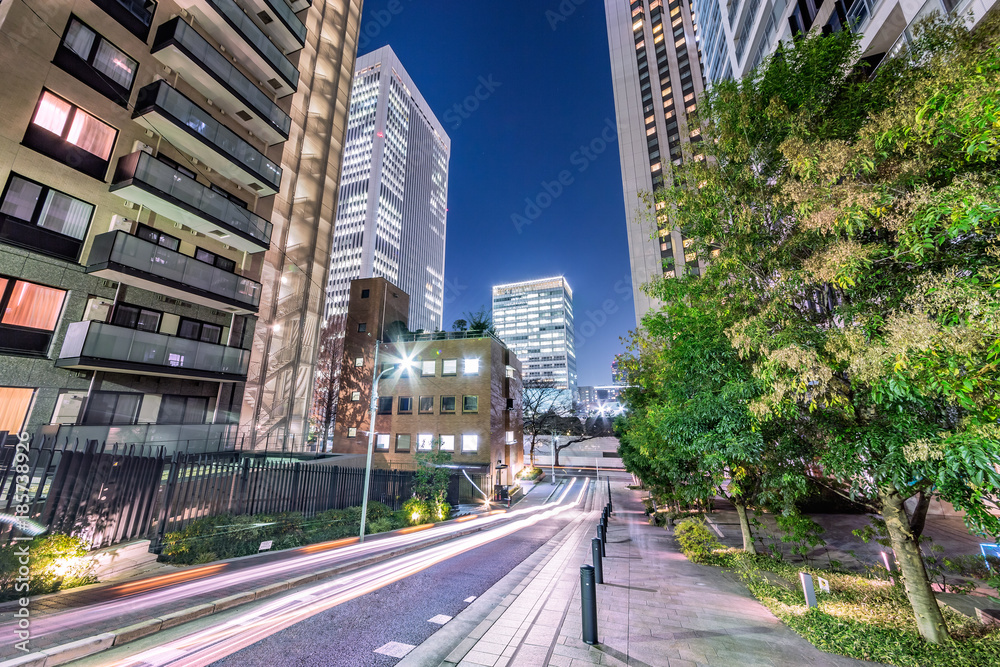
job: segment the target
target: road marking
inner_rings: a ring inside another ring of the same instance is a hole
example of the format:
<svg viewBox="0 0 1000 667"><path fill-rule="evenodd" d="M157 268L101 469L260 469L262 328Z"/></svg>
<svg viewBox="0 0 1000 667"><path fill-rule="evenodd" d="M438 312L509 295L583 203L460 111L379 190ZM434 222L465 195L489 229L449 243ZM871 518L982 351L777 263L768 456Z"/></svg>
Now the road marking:
<svg viewBox="0 0 1000 667"><path fill-rule="evenodd" d="M396 658L402 658L415 648L415 646L403 643L395 642L390 642L375 650L374 652Z"/></svg>
<svg viewBox="0 0 1000 667"><path fill-rule="evenodd" d="M428 622L433 623L440 625L444 625L453 618L450 616L440 614L435 616L428 620Z"/></svg>
<svg viewBox="0 0 1000 667"><path fill-rule="evenodd" d="M476 596L470 596L464 600L464 602L469 603L473 602L476 598Z"/></svg>

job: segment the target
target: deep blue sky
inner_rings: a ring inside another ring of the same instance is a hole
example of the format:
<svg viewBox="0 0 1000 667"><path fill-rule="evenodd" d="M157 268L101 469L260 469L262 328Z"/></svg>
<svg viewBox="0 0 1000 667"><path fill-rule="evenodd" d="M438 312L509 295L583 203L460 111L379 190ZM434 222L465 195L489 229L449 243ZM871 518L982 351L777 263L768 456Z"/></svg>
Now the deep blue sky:
<svg viewBox="0 0 1000 667"><path fill-rule="evenodd" d="M452 0L365 0L359 53L365 53L387 44L392 47L452 140L446 261L445 328L464 313L491 304L491 285L564 274L574 293L578 382L584 386L611 382L610 365L634 319L617 140L604 9L600 0L565 0L562 6L576 9L565 16L559 14L560 0L516 0L456 3ZM528 208L526 198L542 205L538 210ZM520 230L511 216L522 216ZM468 99L478 92L484 100ZM460 115L453 107L465 105Z"/></svg>

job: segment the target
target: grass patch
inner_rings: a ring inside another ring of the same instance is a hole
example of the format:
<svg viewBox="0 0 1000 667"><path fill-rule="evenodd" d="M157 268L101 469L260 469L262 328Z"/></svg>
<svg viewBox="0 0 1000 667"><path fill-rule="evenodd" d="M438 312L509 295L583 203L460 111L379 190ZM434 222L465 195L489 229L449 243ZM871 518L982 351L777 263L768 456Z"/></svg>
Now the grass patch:
<svg viewBox="0 0 1000 667"><path fill-rule="evenodd" d="M928 644L919 636L913 614L901 583L894 584L876 569L866 573L834 571L778 560L770 556L746 554L739 549L721 549L700 560L708 564L731 567L739 573L753 595L778 618L821 650L859 659L906 667L973 667L1000 666L1000 630L986 627L947 608L943 610L953 640L941 645ZM828 594L817 590L817 608L806 608L798 577L799 571L828 579L832 591Z"/></svg>
<svg viewBox="0 0 1000 667"><path fill-rule="evenodd" d="M89 558L86 544L81 538L58 534L37 536L30 541L15 542L0 548L0 601L4 601L45 594L89 584L98 581L93 573L94 562ZM27 549L29 574L26 581L19 580L21 569L25 564L21 561L23 549Z"/></svg>

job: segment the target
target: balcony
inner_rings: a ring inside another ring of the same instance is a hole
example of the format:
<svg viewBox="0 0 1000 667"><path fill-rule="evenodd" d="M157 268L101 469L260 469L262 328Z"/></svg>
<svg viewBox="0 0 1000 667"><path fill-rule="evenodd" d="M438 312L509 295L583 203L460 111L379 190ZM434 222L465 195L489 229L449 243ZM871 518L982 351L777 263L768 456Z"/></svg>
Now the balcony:
<svg viewBox="0 0 1000 667"><path fill-rule="evenodd" d="M56 367L77 370L97 370L139 375L228 382L246 381L250 352L242 349L146 331L140 331L96 321L82 321L70 324L57 361Z"/></svg>
<svg viewBox="0 0 1000 667"><path fill-rule="evenodd" d="M142 151L120 157L110 191L123 199L145 206L158 214L222 241L230 246L246 252L255 253L269 248L272 226L269 222L161 161Z"/></svg>
<svg viewBox="0 0 1000 667"><path fill-rule="evenodd" d="M291 118L270 98L192 27L178 17L161 25L157 31L151 52L159 61L181 75L187 83L230 116L237 119L255 135L270 145L288 140Z"/></svg>
<svg viewBox="0 0 1000 667"><path fill-rule="evenodd" d="M305 45L306 30L305 26L285 0L244 0L249 14L258 18L256 22L272 40L287 54L301 49Z"/></svg>
<svg viewBox="0 0 1000 667"><path fill-rule="evenodd" d="M94 3L144 42L148 36L156 8L156 2L152 0L94 0Z"/></svg>
<svg viewBox="0 0 1000 667"><path fill-rule="evenodd" d="M260 301L261 287L259 283L221 269L188 256L120 231L114 231L99 235L94 238L88 261L87 273L185 301L237 314L257 313Z"/></svg>
<svg viewBox="0 0 1000 667"><path fill-rule="evenodd" d="M173 146L198 159L224 176L251 189L259 196L269 196L277 193L280 184L282 169L233 131L215 119L207 111L160 79L139 90L133 118L153 132L161 135Z"/></svg>
<svg viewBox="0 0 1000 667"><path fill-rule="evenodd" d="M175 451L195 453L235 450L237 443L238 424L219 423L215 424L153 424L80 425L68 424L58 425L56 433L56 442L61 443L67 440L71 443L78 441L82 443L93 440L110 445L147 445L164 447L164 454L168 456ZM46 432L55 431L56 425L43 427Z"/></svg>
<svg viewBox="0 0 1000 667"><path fill-rule="evenodd" d="M312 0L290 0L289 3L293 11L297 13L306 9L312 5Z"/></svg>
<svg viewBox="0 0 1000 667"><path fill-rule="evenodd" d="M233 0L179 0L178 4L196 17L200 26L229 51L280 98L293 93L298 86L299 72L278 46L274 44L242 8Z"/></svg>

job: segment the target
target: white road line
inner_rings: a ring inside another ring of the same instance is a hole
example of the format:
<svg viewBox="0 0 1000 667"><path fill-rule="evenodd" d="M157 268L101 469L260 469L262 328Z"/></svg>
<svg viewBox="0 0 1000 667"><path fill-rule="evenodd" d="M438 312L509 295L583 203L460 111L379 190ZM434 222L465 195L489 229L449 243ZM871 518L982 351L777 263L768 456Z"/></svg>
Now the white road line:
<svg viewBox="0 0 1000 667"><path fill-rule="evenodd" d="M428 619L428 622L440 625L444 625L453 618L446 615L440 614Z"/></svg>

